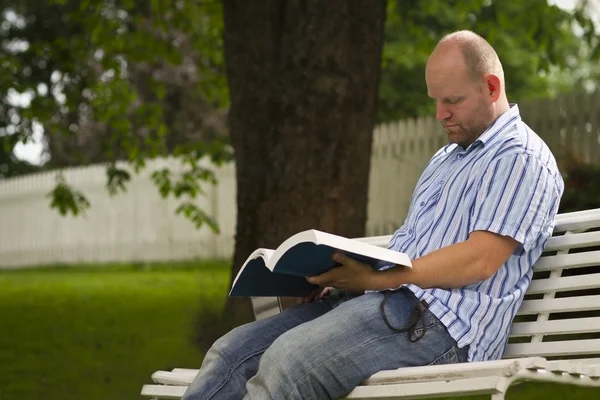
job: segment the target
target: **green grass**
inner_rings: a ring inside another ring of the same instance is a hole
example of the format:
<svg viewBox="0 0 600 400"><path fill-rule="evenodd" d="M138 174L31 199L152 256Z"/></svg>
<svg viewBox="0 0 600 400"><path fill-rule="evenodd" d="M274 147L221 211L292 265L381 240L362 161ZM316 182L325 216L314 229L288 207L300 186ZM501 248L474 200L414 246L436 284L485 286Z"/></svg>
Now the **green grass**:
<svg viewBox="0 0 600 400"><path fill-rule="evenodd" d="M192 343L193 330L200 307L207 307L218 310L223 306L229 275L227 262L177 265L62 267L0 272L0 400L52 399L121 400L138 398L142 384L150 382L150 374L158 369L168 369L176 367L198 368L203 355ZM562 385L529 383L510 388L507 400L571 399L576 400L600 399L600 389L591 389ZM489 399L489 396L464 397L464 400Z"/></svg>
<svg viewBox="0 0 600 400"><path fill-rule="evenodd" d="M222 305L227 291L228 263L210 263L201 265L190 264L173 268L166 266L139 268L128 266L112 266L88 268L56 268L0 272L0 400L16 400L40 398L51 399L78 399L95 400L140 398L139 393L143 383L149 383L151 373L156 370L177 367L198 368L203 355L190 343L199 305L210 303L215 309Z"/></svg>

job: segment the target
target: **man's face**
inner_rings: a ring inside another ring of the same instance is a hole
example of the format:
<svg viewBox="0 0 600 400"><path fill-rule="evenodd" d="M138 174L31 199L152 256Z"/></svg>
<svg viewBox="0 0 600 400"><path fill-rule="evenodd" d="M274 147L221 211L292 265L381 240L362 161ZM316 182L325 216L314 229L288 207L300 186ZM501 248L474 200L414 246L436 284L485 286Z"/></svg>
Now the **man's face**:
<svg viewBox="0 0 600 400"><path fill-rule="evenodd" d="M469 74L460 55L453 55L447 54L433 54L428 63L426 71L426 80L429 96L436 102L436 117L441 123L448 135L449 141L465 148L477 139L493 121L493 110L490 97L486 95L486 86L482 76L479 82Z"/></svg>

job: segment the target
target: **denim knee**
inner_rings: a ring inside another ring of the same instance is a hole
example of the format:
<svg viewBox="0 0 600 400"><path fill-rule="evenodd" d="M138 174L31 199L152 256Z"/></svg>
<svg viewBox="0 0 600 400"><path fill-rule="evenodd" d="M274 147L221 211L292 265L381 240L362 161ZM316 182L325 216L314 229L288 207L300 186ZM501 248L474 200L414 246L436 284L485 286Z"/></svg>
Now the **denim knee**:
<svg viewBox="0 0 600 400"><path fill-rule="evenodd" d="M314 351L317 338L298 333L292 330L279 337L263 354L258 372L253 383L254 388L258 386L268 387L271 394L277 394L278 398L318 398L313 395L318 388L327 391L327 386L322 376L317 373L319 369L315 362ZM307 352L314 355L310 357Z"/></svg>
<svg viewBox="0 0 600 400"><path fill-rule="evenodd" d="M263 352L267 345L261 346L250 346L247 339L249 339L247 330L244 325L243 325L232 329L232 330L215 341L207 353L206 357L216 358L218 357L232 367L236 367L240 363L247 359Z"/></svg>
<svg viewBox="0 0 600 400"><path fill-rule="evenodd" d="M230 351L232 346L235 342L235 340L231 340L229 336L234 332L232 331L220 337L215 341L207 352L203 361L202 366L218 359L229 360L228 354Z"/></svg>

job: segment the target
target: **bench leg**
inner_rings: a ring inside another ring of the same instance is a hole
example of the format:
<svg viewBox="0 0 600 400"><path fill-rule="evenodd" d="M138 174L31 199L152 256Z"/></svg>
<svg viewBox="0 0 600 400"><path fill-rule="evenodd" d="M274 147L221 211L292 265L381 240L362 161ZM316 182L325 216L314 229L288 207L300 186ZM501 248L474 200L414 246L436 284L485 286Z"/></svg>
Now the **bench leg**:
<svg viewBox="0 0 600 400"><path fill-rule="evenodd" d="M491 395L491 400L504 400L505 398L505 394L503 393L496 393Z"/></svg>

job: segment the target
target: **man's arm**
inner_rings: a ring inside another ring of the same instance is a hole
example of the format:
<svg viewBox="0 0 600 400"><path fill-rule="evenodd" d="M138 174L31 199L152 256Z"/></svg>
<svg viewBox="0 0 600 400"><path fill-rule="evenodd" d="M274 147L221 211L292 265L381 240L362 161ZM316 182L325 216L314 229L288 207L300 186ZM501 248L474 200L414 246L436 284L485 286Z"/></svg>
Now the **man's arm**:
<svg viewBox="0 0 600 400"><path fill-rule="evenodd" d="M309 282L323 286L330 286L353 292L360 292L366 290L381 290L398 287L404 284L412 283L422 288L438 287L443 288L458 288L485 280L492 276L506 261L520 244L511 237L500 235L486 231L476 231L471 233L467 241L455 244L432 252L420 258L413 260L413 268L391 268L384 271L375 271L368 265L361 263L341 254L335 254L334 259L343 265L316 277L307 278Z"/></svg>
<svg viewBox="0 0 600 400"><path fill-rule="evenodd" d="M413 268L394 268L377 273L373 276L371 285L380 289L399 286L410 282L422 288L431 288L435 287L452 289L467 286L487 279L494 275L499 268L503 265L520 244L512 238L485 231L476 231L471 233L467 241L455 244L435 251L413 261Z"/></svg>

